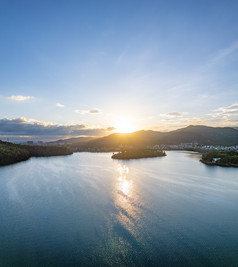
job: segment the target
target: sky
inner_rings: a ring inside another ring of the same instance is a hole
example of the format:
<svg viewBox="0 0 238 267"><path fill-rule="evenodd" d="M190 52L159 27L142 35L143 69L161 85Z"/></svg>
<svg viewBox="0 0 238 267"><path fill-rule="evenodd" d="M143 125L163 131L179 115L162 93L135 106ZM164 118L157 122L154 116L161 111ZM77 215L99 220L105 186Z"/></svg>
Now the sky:
<svg viewBox="0 0 238 267"><path fill-rule="evenodd" d="M185 1L169 0L163 1L143 0L82 0L78 1L54 0L29 1L0 0L0 140L8 137L12 140L20 139L54 139L75 136L102 136L117 131L148 129L166 131L197 124L224 127L222 126L238 127L238 1L226 0L189 0Z"/></svg>

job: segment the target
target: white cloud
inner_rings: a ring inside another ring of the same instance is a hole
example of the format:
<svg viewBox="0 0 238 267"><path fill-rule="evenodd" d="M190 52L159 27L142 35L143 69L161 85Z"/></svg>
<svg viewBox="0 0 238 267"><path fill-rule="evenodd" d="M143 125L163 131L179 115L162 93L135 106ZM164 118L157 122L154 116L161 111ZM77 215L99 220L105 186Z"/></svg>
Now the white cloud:
<svg viewBox="0 0 238 267"><path fill-rule="evenodd" d="M35 98L32 96L28 96L18 95L15 95L8 97L8 99L16 101L24 101L29 100Z"/></svg>
<svg viewBox="0 0 238 267"><path fill-rule="evenodd" d="M231 115L235 113L238 113L238 103L233 103L235 104L229 105L231 106L221 107L214 111L220 114L224 114L229 115L227 114Z"/></svg>
<svg viewBox="0 0 238 267"><path fill-rule="evenodd" d="M214 110L210 113L205 115L207 116L207 122L209 125L216 126L227 126L232 127L236 126L237 128L238 118L238 103L234 103L234 104L228 106L224 106Z"/></svg>
<svg viewBox="0 0 238 267"><path fill-rule="evenodd" d="M102 113L100 109L94 108L96 109L86 110L75 110L75 113L82 114L82 115L85 114L89 114L94 115Z"/></svg>
<svg viewBox="0 0 238 267"><path fill-rule="evenodd" d="M60 103L56 103L56 106L60 108L63 108L64 106L64 105Z"/></svg>
<svg viewBox="0 0 238 267"><path fill-rule="evenodd" d="M228 106L224 106L214 110L209 114L206 115L210 116L214 119L222 119L227 120L229 118L233 117L233 118L238 116L238 103L234 103L234 104Z"/></svg>
<svg viewBox="0 0 238 267"><path fill-rule="evenodd" d="M171 113L167 113L166 115L172 117L181 117L188 114L187 112L169 112Z"/></svg>
<svg viewBox="0 0 238 267"><path fill-rule="evenodd" d="M169 112L171 113L162 114L158 115L161 117L170 118L174 118L183 117L189 113L187 112Z"/></svg>

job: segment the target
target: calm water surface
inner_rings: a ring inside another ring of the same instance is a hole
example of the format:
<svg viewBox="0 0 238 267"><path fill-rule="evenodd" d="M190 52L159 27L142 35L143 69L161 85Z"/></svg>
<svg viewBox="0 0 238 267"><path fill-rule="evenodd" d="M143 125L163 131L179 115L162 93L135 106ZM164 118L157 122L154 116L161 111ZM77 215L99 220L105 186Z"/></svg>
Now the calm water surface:
<svg viewBox="0 0 238 267"><path fill-rule="evenodd" d="M167 152L167 157L125 161L111 160L111 153L76 153L70 156L46 158L33 158L28 161L0 168L0 266L148 266L238 266L238 169L206 166L199 162L199 154L184 152Z"/></svg>

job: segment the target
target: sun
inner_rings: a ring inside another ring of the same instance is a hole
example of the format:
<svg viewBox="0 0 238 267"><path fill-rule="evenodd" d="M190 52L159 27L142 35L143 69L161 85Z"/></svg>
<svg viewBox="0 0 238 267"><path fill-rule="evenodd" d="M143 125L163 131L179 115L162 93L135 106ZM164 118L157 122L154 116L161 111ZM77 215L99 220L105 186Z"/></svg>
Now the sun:
<svg viewBox="0 0 238 267"><path fill-rule="evenodd" d="M119 119L115 124L115 126L116 130L114 131L121 133L130 133L138 130L138 126L137 128L136 126L130 119L123 118Z"/></svg>

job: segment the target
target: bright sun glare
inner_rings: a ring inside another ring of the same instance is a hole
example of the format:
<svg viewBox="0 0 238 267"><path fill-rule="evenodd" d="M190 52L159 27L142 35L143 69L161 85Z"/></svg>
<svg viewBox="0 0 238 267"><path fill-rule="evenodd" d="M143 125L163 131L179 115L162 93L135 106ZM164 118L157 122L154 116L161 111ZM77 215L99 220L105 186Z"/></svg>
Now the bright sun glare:
<svg viewBox="0 0 238 267"><path fill-rule="evenodd" d="M138 130L138 129L134 123L131 120L127 119L122 118L124 119L119 119L115 125L116 130L114 131L121 133L130 133Z"/></svg>

